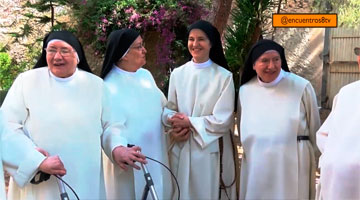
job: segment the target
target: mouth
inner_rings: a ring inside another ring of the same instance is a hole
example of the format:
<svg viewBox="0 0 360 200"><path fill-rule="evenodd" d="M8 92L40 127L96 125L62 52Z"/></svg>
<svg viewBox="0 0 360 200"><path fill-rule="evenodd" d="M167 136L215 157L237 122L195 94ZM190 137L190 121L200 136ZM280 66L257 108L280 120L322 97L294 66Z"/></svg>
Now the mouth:
<svg viewBox="0 0 360 200"><path fill-rule="evenodd" d="M65 65L64 63L54 63L53 65L56 67L61 67Z"/></svg>
<svg viewBox="0 0 360 200"><path fill-rule="evenodd" d="M271 75L277 72L278 71L265 71L266 74L270 74Z"/></svg>

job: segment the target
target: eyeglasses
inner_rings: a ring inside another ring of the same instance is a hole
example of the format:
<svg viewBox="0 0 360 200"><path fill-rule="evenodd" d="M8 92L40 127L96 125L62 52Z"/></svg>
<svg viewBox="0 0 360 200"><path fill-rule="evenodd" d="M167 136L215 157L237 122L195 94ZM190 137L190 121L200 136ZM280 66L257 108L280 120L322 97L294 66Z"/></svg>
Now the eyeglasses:
<svg viewBox="0 0 360 200"><path fill-rule="evenodd" d="M58 52L59 52L61 56L66 57L68 57L72 55L73 50L68 49L64 48L66 49L61 49L58 51L58 49L54 48L45 48L46 53L50 56L55 56L57 52Z"/></svg>
<svg viewBox="0 0 360 200"><path fill-rule="evenodd" d="M142 43L140 44L129 48L135 49L140 51L141 50L144 48L145 48L145 43Z"/></svg>

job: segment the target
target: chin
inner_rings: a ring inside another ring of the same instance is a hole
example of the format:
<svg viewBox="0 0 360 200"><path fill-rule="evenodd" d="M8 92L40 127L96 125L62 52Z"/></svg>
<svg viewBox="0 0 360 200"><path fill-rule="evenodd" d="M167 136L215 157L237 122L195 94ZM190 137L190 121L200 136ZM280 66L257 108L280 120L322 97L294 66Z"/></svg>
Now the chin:
<svg viewBox="0 0 360 200"><path fill-rule="evenodd" d="M65 75L66 74L57 73L53 75L57 76L55 77L61 78L65 78L70 77Z"/></svg>
<svg viewBox="0 0 360 200"><path fill-rule="evenodd" d="M267 83L273 82L276 78L277 77L273 78L269 78L265 80L267 80Z"/></svg>
<svg viewBox="0 0 360 200"><path fill-rule="evenodd" d="M60 69L58 70L55 69L55 70L50 71L57 77L61 78L65 78L70 77L73 73L68 72Z"/></svg>

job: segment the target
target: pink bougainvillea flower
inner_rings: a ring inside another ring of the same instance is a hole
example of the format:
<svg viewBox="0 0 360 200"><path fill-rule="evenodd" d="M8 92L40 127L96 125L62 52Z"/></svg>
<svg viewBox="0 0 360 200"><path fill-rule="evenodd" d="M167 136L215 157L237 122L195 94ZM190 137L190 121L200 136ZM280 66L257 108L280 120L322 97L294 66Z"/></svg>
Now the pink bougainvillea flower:
<svg viewBox="0 0 360 200"><path fill-rule="evenodd" d="M133 12L134 10L134 8L132 7L127 8L129 9L125 9L125 13L129 14Z"/></svg>
<svg viewBox="0 0 360 200"><path fill-rule="evenodd" d="M104 16L101 21L104 23L108 23L108 21Z"/></svg>
<svg viewBox="0 0 360 200"><path fill-rule="evenodd" d="M132 22L137 22L140 17L141 16L137 13L135 13L130 17L129 21Z"/></svg>

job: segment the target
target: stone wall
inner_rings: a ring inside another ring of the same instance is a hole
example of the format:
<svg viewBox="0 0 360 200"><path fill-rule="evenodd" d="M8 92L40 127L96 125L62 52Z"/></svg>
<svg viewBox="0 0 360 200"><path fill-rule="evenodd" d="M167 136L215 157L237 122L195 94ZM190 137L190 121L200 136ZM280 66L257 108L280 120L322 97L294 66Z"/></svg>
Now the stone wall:
<svg viewBox="0 0 360 200"><path fill-rule="evenodd" d="M26 48L18 44L12 44L13 40L14 42L14 38L12 38L10 34L15 32L19 32L20 30L18 25L20 24L22 18L20 15L21 9L20 4L20 0L0 0L0 43L5 46L6 44L7 46L11 45L10 51L12 55L11 57L16 57L16 60L21 61L19 60L23 59L23 54L19 53L15 53L15 48L17 52L22 52Z"/></svg>
<svg viewBox="0 0 360 200"><path fill-rule="evenodd" d="M315 90L318 101L318 105L320 105L321 86L322 74L322 54L324 42L324 28L278 28L274 29L271 25L271 20L266 26L267 35L266 33L264 38L273 39L284 47L288 65L291 71L305 78L311 82ZM312 11L311 6L312 0L297 1L293 0L288 0L281 8L280 13L311 13ZM273 9L273 13L277 13L277 9Z"/></svg>
<svg viewBox="0 0 360 200"><path fill-rule="evenodd" d="M34 49L40 51L42 47L42 43L37 40L41 39L49 32L51 28L51 24L49 23L45 25L40 23L38 23L36 19L29 19L23 15L26 13L31 13L35 16L40 16L45 15L50 16L50 13L39 13L36 9L28 8L24 8L22 5L28 0L0 0L0 41L1 47L5 46L12 59L17 63L26 62L32 63L36 61L28 55L30 53L28 47L34 47ZM55 13L59 13L59 15L56 15L56 19L62 22L70 21L70 20L67 14L67 7L55 7ZM23 37L16 38L11 35L13 34L20 34L24 33L22 29L26 23L31 26L31 33ZM37 0L30 0L30 2L35 3ZM28 66L30 70L33 66Z"/></svg>

